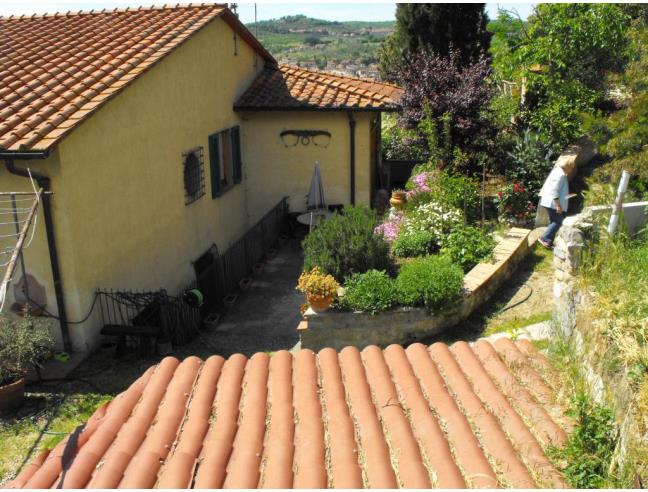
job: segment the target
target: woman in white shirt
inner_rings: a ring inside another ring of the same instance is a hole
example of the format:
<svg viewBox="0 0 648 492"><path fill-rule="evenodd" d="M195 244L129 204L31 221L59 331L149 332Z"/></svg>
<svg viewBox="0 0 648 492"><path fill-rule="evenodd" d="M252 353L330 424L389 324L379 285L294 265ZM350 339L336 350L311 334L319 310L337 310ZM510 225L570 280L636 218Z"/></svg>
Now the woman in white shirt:
<svg viewBox="0 0 648 492"><path fill-rule="evenodd" d="M550 219L550 223L545 232L538 240L546 248L552 248L555 235L561 226L568 208L568 192L569 194L568 180L566 172L567 163L563 160L559 159L547 178L540 192L540 206L544 207L547 211Z"/></svg>

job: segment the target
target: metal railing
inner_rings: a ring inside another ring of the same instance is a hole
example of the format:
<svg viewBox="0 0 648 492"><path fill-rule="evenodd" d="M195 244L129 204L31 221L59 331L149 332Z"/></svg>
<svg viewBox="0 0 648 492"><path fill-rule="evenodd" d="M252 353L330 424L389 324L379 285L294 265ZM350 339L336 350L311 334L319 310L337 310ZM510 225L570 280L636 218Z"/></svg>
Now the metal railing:
<svg viewBox="0 0 648 492"><path fill-rule="evenodd" d="M255 265L261 261L266 253L277 241L280 235L286 232L288 207L287 198L283 198L280 202L267 213L242 237L235 242L221 255L214 244L201 258L194 263L198 286L203 292L208 309L220 307L225 296L238 290L240 282L244 277L250 276Z"/></svg>
<svg viewBox="0 0 648 492"><path fill-rule="evenodd" d="M178 296L171 296L163 289L156 291L141 291L102 289L96 293L103 324L102 332L106 334L126 337L126 344L132 346L135 342L139 344L142 338L161 339L170 341L174 345L181 345L193 338L200 328L202 323L199 309L186 303L183 299L184 288Z"/></svg>

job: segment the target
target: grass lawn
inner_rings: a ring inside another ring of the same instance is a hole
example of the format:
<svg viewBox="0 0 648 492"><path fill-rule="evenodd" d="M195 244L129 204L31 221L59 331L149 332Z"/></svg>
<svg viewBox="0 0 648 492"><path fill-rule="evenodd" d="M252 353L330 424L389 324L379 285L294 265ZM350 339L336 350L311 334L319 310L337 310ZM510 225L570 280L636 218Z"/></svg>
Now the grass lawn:
<svg viewBox="0 0 648 492"><path fill-rule="evenodd" d="M20 468L30 461L38 451L53 447L69 433L89 418L98 406L111 399L112 395L76 392L88 388L81 382L67 382L53 392L44 392L48 389L41 385L40 392L28 392L24 406L13 417L0 419L0 485L13 478Z"/></svg>
<svg viewBox="0 0 648 492"><path fill-rule="evenodd" d="M0 485L14 477L21 467L30 462L38 451L53 447L69 433L89 418L96 408L126 389L149 367L159 361L155 359L142 359L135 353L129 354L120 359L115 359L112 351L96 351L69 375L69 380L30 384L27 388L25 403L15 414L0 418Z"/></svg>

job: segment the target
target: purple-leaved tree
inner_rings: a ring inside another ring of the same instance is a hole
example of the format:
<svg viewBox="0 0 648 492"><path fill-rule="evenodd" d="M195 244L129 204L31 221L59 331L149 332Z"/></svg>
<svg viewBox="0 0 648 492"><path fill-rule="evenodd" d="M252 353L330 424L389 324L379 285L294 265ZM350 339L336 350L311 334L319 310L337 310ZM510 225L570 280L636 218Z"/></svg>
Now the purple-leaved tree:
<svg viewBox="0 0 648 492"><path fill-rule="evenodd" d="M458 149L466 156L469 166L475 159L475 153L485 151L496 133L486 114L489 102L492 96L492 89L487 79L490 74L489 60L482 56L475 63L462 66L459 51L451 49L448 56L441 56L427 50L408 55L393 76L404 89L404 93L401 99L403 110L400 119L401 124L407 128L421 128L420 122L428 117L427 126L435 128L440 141L445 139L450 141L440 144L446 146L450 156ZM425 141L425 135L420 136Z"/></svg>

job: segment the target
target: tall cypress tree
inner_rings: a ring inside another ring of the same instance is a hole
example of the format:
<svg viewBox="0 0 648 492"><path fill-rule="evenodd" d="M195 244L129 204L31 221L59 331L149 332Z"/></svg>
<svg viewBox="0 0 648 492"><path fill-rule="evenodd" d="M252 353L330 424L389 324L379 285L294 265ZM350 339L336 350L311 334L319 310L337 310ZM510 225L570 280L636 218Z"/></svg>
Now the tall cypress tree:
<svg viewBox="0 0 648 492"><path fill-rule="evenodd" d="M384 76L388 76L402 60L405 55L425 50L433 52L443 57L447 56L451 47L460 53L460 63L465 66L477 61L481 55L487 54L491 35L486 28L488 20L484 4L459 4L417 3L415 4L398 4L396 12L396 30L386 41L381 51L381 70Z"/></svg>

